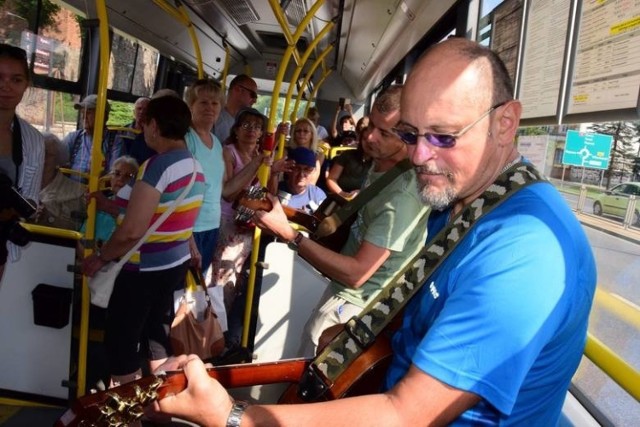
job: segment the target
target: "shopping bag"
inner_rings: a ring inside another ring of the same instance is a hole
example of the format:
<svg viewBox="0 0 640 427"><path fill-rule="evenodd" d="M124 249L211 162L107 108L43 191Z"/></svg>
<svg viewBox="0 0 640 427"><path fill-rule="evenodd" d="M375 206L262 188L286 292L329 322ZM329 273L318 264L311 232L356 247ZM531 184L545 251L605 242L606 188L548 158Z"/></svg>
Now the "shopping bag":
<svg viewBox="0 0 640 427"><path fill-rule="evenodd" d="M204 297L205 305L201 318L198 319L194 294L198 292L198 285L202 286L204 282L198 269L190 268L187 274L187 279L184 294L180 299L178 308L170 330L170 339L174 354L196 354L203 359L207 359L217 356L223 352L225 344L223 332L207 292L203 290L201 292Z"/></svg>
<svg viewBox="0 0 640 427"><path fill-rule="evenodd" d="M107 308L113 289L115 281L121 269L121 265L115 262L109 262L99 270L95 274L93 277L89 278L88 284L90 292L90 300L92 304L102 308Z"/></svg>
<svg viewBox="0 0 640 427"><path fill-rule="evenodd" d="M79 182L73 180L59 171L52 182L46 187L42 189L39 195L41 207L36 223L47 226L75 230L79 230L83 223L86 217L86 201L85 194L87 190L86 186Z"/></svg>

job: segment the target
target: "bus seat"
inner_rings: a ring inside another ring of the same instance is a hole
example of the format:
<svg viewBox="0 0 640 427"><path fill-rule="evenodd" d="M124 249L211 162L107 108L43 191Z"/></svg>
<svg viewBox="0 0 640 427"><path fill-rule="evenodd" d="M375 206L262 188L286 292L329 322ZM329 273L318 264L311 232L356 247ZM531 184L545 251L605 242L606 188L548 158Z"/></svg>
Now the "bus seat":
<svg viewBox="0 0 640 427"><path fill-rule="evenodd" d="M329 282L310 265L282 242L272 242L267 245L264 262L268 267L263 274L254 345L254 362L259 363L299 357L297 353L304 326ZM256 386L243 389L234 389L233 395L262 403L276 403L287 385L283 384Z"/></svg>
<svg viewBox="0 0 640 427"><path fill-rule="evenodd" d="M345 151L350 150L356 149L356 147L348 146L341 146L337 147L332 147L330 150L329 159L333 159L334 158L340 154Z"/></svg>

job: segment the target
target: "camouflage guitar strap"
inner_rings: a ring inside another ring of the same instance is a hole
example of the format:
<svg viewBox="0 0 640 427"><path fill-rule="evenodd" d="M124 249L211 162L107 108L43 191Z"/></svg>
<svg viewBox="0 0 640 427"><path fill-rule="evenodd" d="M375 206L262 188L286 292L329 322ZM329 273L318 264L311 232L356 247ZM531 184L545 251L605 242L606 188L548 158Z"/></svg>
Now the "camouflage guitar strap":
<svg viewBox="0 0 640 427"><path fill-rule="evenodd" d="M321 397L356 358L370 345L374 342L377 336L393 319L417 292L429 276L453 250L480 217L489 212L517 191L531 184L545 180L533 166L527 163L519 162L504 171L488 189L478 198L456 215L406 267L397 274L394 278L363 310L359 316L354 316L345 324L345 328L316 356L301 379L299 386L299 395L303 400L314 401Z"/></svg>

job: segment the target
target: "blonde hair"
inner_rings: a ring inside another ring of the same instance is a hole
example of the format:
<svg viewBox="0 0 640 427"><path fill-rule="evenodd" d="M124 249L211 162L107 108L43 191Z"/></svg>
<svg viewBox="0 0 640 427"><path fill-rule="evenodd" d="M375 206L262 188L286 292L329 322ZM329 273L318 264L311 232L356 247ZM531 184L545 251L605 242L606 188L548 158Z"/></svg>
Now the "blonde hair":
<svg viewBox="0 0 640 427"><path fill-rule="evenodd" d="M315 126L311 120L307 118L298 118L291 128L291 138L292 144L295 144L294 139L295 130L299 125L303 124L307 124L311 129L311 136L312 138L310 147L308 148L317 153L318 147L318 143L317 130Z"/></svg>

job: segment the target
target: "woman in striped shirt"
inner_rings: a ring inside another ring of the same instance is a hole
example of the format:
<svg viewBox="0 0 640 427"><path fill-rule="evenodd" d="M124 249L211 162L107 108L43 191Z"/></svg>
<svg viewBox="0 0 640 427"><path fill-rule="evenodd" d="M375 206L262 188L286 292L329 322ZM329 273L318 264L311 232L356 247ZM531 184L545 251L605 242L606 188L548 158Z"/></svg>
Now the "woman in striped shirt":
<svg viewBox="0 0 640 427"><path fill-rule="evenodd" d="M107 263L124 255L144 236L147 230L163 212L172 206L189 183L195 170L196 179L188 194L156 231L150 235L124 266L117 278L108 308L105 340L112 385L129 382L141 376L138 354L138 343L148 350L148 358L151 370L160 365L172 352L167 331L173 302L173 291L183 284L191 258L188 241L192 235L193 227L202 202L205 186L201 165L191 156L184 139L191 123L191 113L187 105L179 98L167 96L150 100L143 125L146 143L158 153L142 164L135 180L124 186L116 196L116 202L121 208L117 227L110 239L97 251L83 262L84 273L91 277Z"/></svg>

